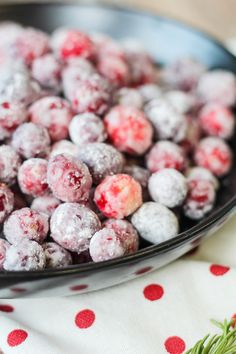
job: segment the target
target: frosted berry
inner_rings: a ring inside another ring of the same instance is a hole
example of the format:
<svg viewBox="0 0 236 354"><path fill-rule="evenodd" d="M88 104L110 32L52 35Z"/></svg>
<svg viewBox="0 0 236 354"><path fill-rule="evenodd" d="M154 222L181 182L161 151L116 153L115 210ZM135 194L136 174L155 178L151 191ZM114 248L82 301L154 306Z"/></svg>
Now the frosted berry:
<svg viewBox="0 0 236 354"><path fill-rule="evenodd" d="M15 102L2 101L0 104L0 140L2 140L6 138L9 138L16 129L16 128L27 120L27 112L23 105L19 103Z"/></svg>
<svg viewBox="0 0 236 354"><path fill-rule="evenodd" d="M132 107L120 106L114 106L108 113L105 117L104 122L107 130L108 136L111 141L118 150L132 154L142 155L150 146L152 141L153 130L151 125L142 112Z"/></svg>
<svg viewBox="0 0 236 354"><path fill-rule="evenodd" d="M31 241L23 240L15 245L12 245L7 249L6 256L3 266L5 270L10 271L24 271L41 270L45 268L46 262L46 258L42 247L37 242Z"/></svg>
<svg viewBox="0 0 236 354"><path fill-rule="evenodd" d="M105 216L117 219L121 219L133 213L137 208L141 206L142 202L142 190L140 184L137 182L130 176L123 174L116 174L118 175L110 176L106 177L97 187L95 191L94 200L99 209Z"/></svg>
<svg viewBox="0 0 236 354"><path fill-rule="evenodd" d="M141 95L143 100L144 105L145 104L154 99L158 98L162 96L162 92L161 88L157 85L153 83L148 83L150 84L145 84L140 86L137 88Z"/></svg>
<svg viewBox="0 0 236 354"><path fill-rule="evenodd" d="M123 168L124 163L124 159L121 153L112 146L104 143L92 143L84 146L80 148L78 156L88 167L93 179L93 182L96 184L100 183L106 176L113 175L121 172Z"/></svg>
<svg viewBox="0 0 236 354"><path fill-rule="evenodd" d="M107 137L107 135L103 121L97 116L93 113L84 113L75 116L70 123L69 128L69 134L72 141L78 146L83 146L90 143L99 143L105 141Z"/></svg>
<svg viewBox="0 0 236 354"><path fill-rule="evenodd" d="M60 62L51 54L47 54L35 59L32 63L31 74L32 72L32 77L40 83L40 85L47 89L56 90L54 91L59 92L61 87L61 76L62 66Z"/></svg>
<svg viewBox="0 0 236 354"><path fill-rule="evenodd" d="M109 55L111 56L102 56L99 60L97 66L98 72L103 76L115 87L120 87L128 85L130 80L130 74L129 67L127 61L123 58L113 55Z"/></svg>
<svg viewBox="0 0 236 354"><path fill-rule="evenodd" d="M49 216L51 216L54 211L61 203L58 199L51 195L45 195L43 196L37 197L34 199L33 200L31 205L31 209L38 211L38 212L43 213Z"/></svg>
<svg viewBox="0 0 236 354"><path fill-rule="evenodd" d="M131 221L134 226L142 238L154 244L158 244L162 242L166 241L174 237L178 234L179 227L178 220L173 212L163 205L155 202L146 202L132 215Z"/></svg>
<svg viewBox="0 0 236 354"><path fill-rule="evenodd" d="M46 259L46 268L63 268L68 266L72 264L72 257L69 252L57 244L53 242L47 242L42 245L42 247L44 251Z"/></svg>
<svg viewBox="0 0 236 354"><path fill-rule="evenodd" d="M6 187L8 186L0 182L0 223L2 223L8 215L12 212L14 205L14 195L10 189L10 188Z"/></svg>
<svg viewBox="0 0 236 354"><path fill-rule="evenodd" d="M90 36L93 42L95 47L95 51L97 60L100 58L113 56L121 58L125 58L125 54L124 50L119 42L108 36L102 33L94 33Z"/></svg>
<svg viewBox="0 0 236 354"><path fill-rule="evenodd" d="M181 114L185 114L192 110L194 107L195 109L196 101L196 100L192 94L183 91L177 90L171 90L173 91L168 91L165 95L165 97L168 101L174 108L177 112Z"/></svg>
<svg viewBox="0 0 236 354"><path fill-rule="evenodd" d="M196 149L194 158L197 165L208 169L215 175L219 177L223 176L228 173L232 165L232 153L228 145L224 141L219 138L215 137L209 137L201 140L199 144Z"/></svg>
<svg viewBox="0 0 236 354"><path fill-rule="evenodd" d="M50 142L50 138L47 129L43 127L30 122L31 123L25 123L18 127L14 133L12 139L11 143L13 147L21 156L25 158L38 157L46 157L49 151Z"/></svg>
<svg viewBox="0 0 236 354"><path fill-rule="evenodd" d="M0 270L3 270L3 265L6 257L6 253L7 249L11 246L10 245L6 240L2 239L0 239Z"/></svg>
<svg viewBox="0 0 236 354"><path fill-rule="evenodd" d="M187 182L185 178L178 170L166 168L159 171L151 175L148 184L149 191L150 195L153 200L170 208L173 208L182 205L183 202L187 194Z"/></svg>
<svg viewBox="0 0 236 354"><path fill-rule="evenodd" d="M152 148L147 156L147 166L149 170L153 173L160 170L164 168L173 168L180 171L184 171L187 166L187 160L184 151L181 147L174 143L169 141L158 141Z"/></svg>
<svg viewBox="0 0 236 354"><path fill-rule="evenodd" d="M24 239L29 240L33 240L39 243L43 242L47 235L49 228L47 215L38 212L27 207L25 208L19 209L12 212L11 214L5 222L3 231L6 238L11 244L16 244L20 241Z"/></svg>
<svg viewBox="0 0 236 354"><path fill-rule="evenodd" d="M47 179L49 186L51 189L54 196L59 199L66 202L83 202L88 200L89 194L90 189L92 184L92 180L91 176L87 167L83 162L69 154L61 154L50 158L48 166Z"/></svg>
<svg viewBox="0 0 236 354"><path fill-rule="evenodd" d="M18 176L18 181L21 191L25 194L31 195L35 197L45 195L49 190L47 182L47 168L48 164L47 160L39 158L31 158L23 162L23 163L19 169Z"/></svg>
<svg viewBox="0 0 236 354"><path fill-rule="evenodd" d="M68 250L79 253L84 251L88 249L90 240L91 238L101 227L100 221L96 214L93 211L86 207L76 203L65 203L58 206L58 207L54 212L51 218L50 224L51 232L51 237L61 246Z"/></svg>
<svg viewBox="0 0 236 354"><path fill-rule="evenodd" d="M200 125L202 129L206 135L215 136L225 139L229 139L233 135L235 123L235 119L233 114L228 108L216 103L212 103L205 105L202 109L199 114Z"/></svg>
<svg viewBox="0 0 236 354"><path fill-rule="evenodd" d="M55 97L45 97L37 101L31 106L29 110L29 114L30 120L34 123L42 126L48 129L49 134L52 141L56 141L64 139L68 136L68 126L73 116L73 114L69 103L65 100L59 97Z"/></svg>
<svg viewBox="0 0 236 354"><path fill-rule="evenodd" d="M69 154L75 157L79 156L78 155L78 152L79 150L77 146L70 141L68 140L61 140L59 141L54 143L51 148L50 157L53 157L60 154Z"/></svg>
<svg viewBox="0 0 236 354"><path fill-rule="evenodd" d="M124 87L116 91L113 99L116 104L124 106L133 107L137 109L142 109L143 103L143 99L141 94L138 90L133 88Z"/></svg>
<svg viewBox="0 0 236 354"><path fill-rule="evenodd" d="M205 180L211 182L215 189L216 191L219 187L219 182L215 176L214 176L210 170L203 167L192 167L187 171L187 175L186 176L188 181L194 181Z"/></svg>
<svg viewBox="0 0 236 354"><path fill-rule="evenodd" d="M19 168L21 164L21 160L18 154L11 146L7 145L0 145L0 182L3 182L7 184L12 185L15 181L18 171Z"/></svg>

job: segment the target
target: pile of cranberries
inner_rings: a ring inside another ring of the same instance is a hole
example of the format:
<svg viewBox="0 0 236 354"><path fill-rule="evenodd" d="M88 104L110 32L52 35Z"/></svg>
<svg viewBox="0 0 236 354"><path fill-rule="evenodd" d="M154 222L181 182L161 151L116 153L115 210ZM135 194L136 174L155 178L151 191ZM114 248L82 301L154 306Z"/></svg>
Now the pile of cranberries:
<svg viewBox="0 0 236 354"><path fill-rule="evenodd" d="M236 100L236 81L233 73L223 70L207 71L206 67L195 60L187 58L180 59L162 68L157 67L151 57L136 40L117 41L103 34L87 34L75 29L59 28L51 36L35 28L26 28L11 22L2 22L0 26L0 230L0 269L10 271L35 270L68 266L82 259L98 262L130 254L138 250L140 237L154 244L168 240L179 233L179 214L198 221L213 209L220 178L228 174L232 164L232 153L227 142L234 134L235 119L232 110Z"/></svg>

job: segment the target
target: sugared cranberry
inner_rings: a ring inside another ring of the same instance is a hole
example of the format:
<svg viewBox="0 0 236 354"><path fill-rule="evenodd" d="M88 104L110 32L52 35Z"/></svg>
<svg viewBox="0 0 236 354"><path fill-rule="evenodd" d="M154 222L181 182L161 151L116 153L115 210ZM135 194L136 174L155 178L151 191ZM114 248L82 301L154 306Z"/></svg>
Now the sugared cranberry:
<svg viewBox="0 0 236 354"><path fill-rule="evenodd" d="M90 189L92 184L92 180L91 176L87 167L83 162L69 154L60 154L53 157L49 160L47 176L47 180L50 187L52 191L54 196L59 199L66 202L83 202L88 200L89 194Z"/></svg>
<svg viewBox="0 0 236 354"><path fill-rule="evenodd" d="M210 170L203 167L191 167L187 172L187 176L186 174L187 180L188 182L193 181L205 180L211 182L215 189L216 191L219 187L219 182L215 176L214 176Z"/></svg>
<svg viewBox="0 0 236 354"><path fill-rule="evenodd" d="M128 85L130 80L130 73L128 64L124 58L121 58L117 56L111 55L109 56L102 56L99 60L97 66L98 72L108 80L115 87L119 87Z"/></svg>
<svg viewBox="0 0 236 354"><path fill-rule="evenodd" d="M53 157L60 154L69 154L77 158L79 149L78 149L77 145L73 144L71 141L67 140L61 140L59 141L54 143L51 148L50 157Z"/></svg>
<svg viewBox="0 0 236 354"><path fill-rule="evenodd" d="M164 168L173 168L180 171L184 171L187 166L187 160L185 156L184 151L181 147L174 143L169 141L158 141L152 148L147 156L147 166L149 170L153 173L160 170Z"/></svg>
<svg viewBox="0 0 236 354"><path fill-rule="evenodd" d="M12 212L14 205L14 195L10 189L5 184L1 183L0 184L0 223L2 223L8 215Z"/></svg>
<svg viewBox="0 0 236 354"><path fill-rule="evenodd" d="M33 123L24 123L16 129L13 135L12 140L12 145L15 150L24 158L39 157L46 157L49 151L50 142L50 138L47 129L41 126L37 125Z"/></svg>
<svg viewBox="0 0 236 354"><path fill-rule="evenodd" d="M150 147L152 140L153 130L151 125L146 118L144 114L140 111L132 107L120 106L114 106L108 113L105 117L104 122L108 133L108 137L117 149L123 152L126 152L130 154L136 154L141 155Z"/></svg>
<svg viewBox="0 0 236 354"><path fill-rule="evenodd" d="M2 239L0 239L0 270L3 270L3 265L6 257L6 253L7 249L11 246L10 245L6 240Z"/></svg>
<svg viewBox="0 0 236 354"><path fill-rule="evenodd" d="M18 154L11 146L7 145L1 145L0 148L0 182L3 182L10 185L14 183L20 166L21 162L20 158Z"/></svg>
<svg viewBox="0 0 236 354"><path fill-rule="evenodd" d="M29 114L30 120L34 123L42 126L48 129L49 134L52 141L56 141L64 139L68 136L68 126L73 116L71 108L67 101L59 97L45 97L35 102L29 109Z"/></svg>
<svg viewBox="0 0 236 354"><path fill-rule="evenodd" d="M42 247L44 251L46 259L46 268L63 268L68 266L72 264L72 258L69 252L57 244L53 242L47 242L42 245Z"/></svg>
<svg viewBox="0 0 236 354"><path fill-rule="evenodd" d="M5 101L3 100L0 104L0 140L2 140L6 138L9 138L16 129L16 128L27 120L27 112L23 105L19 103L15 102L11 102Z"/></svg>
<svg viewBox="0 0 236 354"><path fill-rule="evenodd" d="M94 184L99 184L106 176L113 175L121 172L123 168L124 163L124 159L121 153L112 146L104 143L91 143L93 144L88 144L80 148L78 156L88 167L92 176Z"/></svg>
<svg viewBox="0 0 236 354"><path fill-rule="evenodd" d="M113 100L116 104L124 106L133 107L137 109L142 109L143 103L143 99L141 94L138 90L133 88L124 87L115 92Z"/></svg>
<svg viewBox="0 0 236 354"><path fill-rule="evenodd" d="M54 212L51 218L50 224L51 232L51 237L61 246L68 250L79 253L84 251L88 249L90 240L93 235L101 228L101 224L99 219L95 213L87 207L80 205L76 203L65 203L58 206L58 207Z"/></svg>
<svg viewBox="0 0 236 354"><path fill-rule="evenodd" d="M40 85L47 89L51 89L55 91L55 92L59 92L61 87L60 83L62 66L60 62L51 54L47 54L35 59L32 64L31 73L32 71L32 77L40 83Z"/></svg>
<svg viewBox="0 0 236 354"><path fill-rule="evenodd" d="M39 158L31 158L23 162L23 163L19 169L18 176L18 181L21 191L25 194L31 195L35 197L45 195L49 190L47 182L47 168L48 164L47 160Z"/></svg>
<svg viewBox="0 0 236 354"><path fill-rule="evenodd" d="M153 83L148 83L150 84L145 84L140 86L137 88L141 95L143 100L144 105L145 104L154 99L158 98L162 96L162 92L161 88L157 85Z"/></svg>
<svg viewBox="0 0 236 354"><path fill-rule="evenodd" d="M99 209L105 216L117 219L121 219L133 213L137 208L141 206L142 202L142 192L140 184L137 182L130 176L123 174L116 174L118 175L110 176L106 177L97 187L95 191L94 200Z"/></svg>
<svg viewBox="0 0 236 354"><path fill-rule="evenodd" d="M6 238L11 244L15 244L19 243L23 239L29 240L33 240L37 242L42 243L46 237L49 229L48 220L47 215L43 214L31 209L27 207L13 211L4 224L4 234Z"/></svg>
<svg viewBox="0 0 236 354"><path fill-rule="evenodd" d="M199 144L196 149L194 158L197 165L208 169L215 175L219 177L223 176L228 173L231 167L232 163L232 154L230 149L228 145L224 141L219 138L215 137L209 137L201 140Z"/></svg>
<svg viewBox="0 0 236 354"><path fill-rule="evenodd" d="M118 57L123 59L125 58L125 54L124 49L123 49L121 44L110 37L104 34L100 33L92 33L91 38L93 42L95 47L95 51L97 60L100 58L113 56Z"/></svg>
<svg viewBox="0 0 236 354"><path fill-rule="evenodd" d="M192 94L178 90L171 90L173 91L168 91L165 95L165 97L168 101L175 109L178 113L183 114L185 114L192 110L196 104L196 100L194 96Z"/></svg>
<svg viewBox="0 0 236 354"><path fill-rule="evenodd" d="M58 199L51 195L45 195L43 196L37 197L34 199L33 200L31 205L31 209L38 211L38 212L43 213L49 216L51 216L54 211L61 203Z"/></svg>

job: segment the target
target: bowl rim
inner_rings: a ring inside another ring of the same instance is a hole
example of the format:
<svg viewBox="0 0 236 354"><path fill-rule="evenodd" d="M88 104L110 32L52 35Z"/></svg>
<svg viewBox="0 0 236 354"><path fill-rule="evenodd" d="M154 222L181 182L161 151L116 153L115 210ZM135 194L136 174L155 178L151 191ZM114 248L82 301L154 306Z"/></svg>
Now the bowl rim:
<svg viewBox="0 0 236 354"><path fill-rule="evenodd" d="M109 260L96 263L92 262L81 264L72 265L65 268L46 269L33 271L0 271L0 279L2 280L6 278L36 278L79 274L83 274L92 271L98 271L107 270L118 266L125 265L149 258L155 255L159 255L165 253L170 250L174 249L188 241L190 241L207 229L215 224L225 216L227 216L236 206L236 195L233 195L231 199L197 224L185 231L180 233L173 238L156 245L152 245L139 250L133 254ZM9 3L2 3L0 6L0 13L5 10L9 10L12 8L35 7L56 6L67 7L71 6L86 7L91 7L105 9L137 15L155 19L175 25L204 38L213 43L222 50L236 62L236 58L220 41L210 34L192 25L173 18L157 14L141 9L135 9L135 10L128 6L122 6L114 4L108 4L104 2L96 3L91 2L89 3L82 1L78 3L74 0L70 0L65 3L61 0L53 1L49 1L41 2L35 1L37 2Z"/></svg>

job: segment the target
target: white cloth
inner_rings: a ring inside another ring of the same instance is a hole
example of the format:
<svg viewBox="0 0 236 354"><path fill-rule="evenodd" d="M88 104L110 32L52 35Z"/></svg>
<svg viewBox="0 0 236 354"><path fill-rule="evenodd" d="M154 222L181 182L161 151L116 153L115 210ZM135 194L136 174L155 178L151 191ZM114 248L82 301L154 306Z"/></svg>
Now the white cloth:
<svg viewBox="0 0 236 354"><path fill-rule="evenodd" d="M0 309L13 312L0 311L0 347L4 354L101 354L160 354L165 353L180 354L209 332L217 331L209 321L213 318L218 320L229 319L236 311L236 259L235 255L236 247L236 217L233 217L224 227L202 245L193 256L189 256L175 262L158 271L142 276L137 279L109 289L102 290L92 293L64 298L4 300L0 300ZM227 265L223 268L212 265L212 263Z"/></svg>

